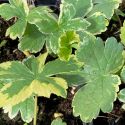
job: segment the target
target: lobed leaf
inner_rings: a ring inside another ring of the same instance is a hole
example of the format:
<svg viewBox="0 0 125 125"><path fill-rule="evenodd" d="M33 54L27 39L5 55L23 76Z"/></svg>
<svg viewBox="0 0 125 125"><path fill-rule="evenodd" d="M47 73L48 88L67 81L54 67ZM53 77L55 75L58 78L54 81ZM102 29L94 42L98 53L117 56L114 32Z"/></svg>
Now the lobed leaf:
<svg viewBox="0 0 125 125"><path fill-rule="evenodd" d="M17 115L19 112L20 110L22 120L27 123L31 122L33 118L34 114L34 99L35 98L31 97L22 102L16 105L11 107L12 106L8 107L10 106L6 107L4 107L4 111L9 114L9 118L13 119L16 115L17 117Z"/></svg>
<svg viewBox="0 0 125 125"><path fill-rule="evenodd" d="M39 52L43 47L45 43L46 35L42 34L37 28L35 25L28 24L25 32L23 36L20 40L20 44L19 42L18 47L21 51L30 51L32 53Z"/></svg>
<svg viewBox="0 0 125 125"><path fill-rule="evenodd" d="M96 12L101 12L109 19L111 19L112 15L113 17L114 11L114 10L118 8L120 3L121 3L121 0L93 0L93 3L94 5L90 13L89 14L91 15L95 13Z"/></svg>
<svg viewBox="0 0 125 125"><path fill-rule="evenodd" d="M0 7L0 15L4 18L8 20L14 17L18 18L17 19L16 23L9 27L6 32L6 36L10 36L10 38L15 39L18 37L19 38L24 34L27 23L26 18L29 12L29 10L26 0L9 0L10 4L1 4Z"/></svg>
<svg viewBox="0 0 125 125"><path fill-rule="evenodd" d="M91 24L87 29L87 31L93 34L98 34L105 31L106 30L108 25L108 21L105 16L105 15L99 12L97 12L92 15L88 17L87 16L87 21L91 23Z"/></svg>
<svg viewBox="0 0 125 125"><path fill-rule="evenodd" d="M119 91L120 80L119 76L115 75L116 72L120 70L124 63L124 61L122 55L123 47L119 42L118 44L115 38L110 38L106 40L105 47L102 40L98 38L97 39L89 35L89 36L86 35L83 40L83 43L81 43L80 49L77 50L77 57L79 61L84 62L84 68L81 72L82 75L85 80L86 85L85 85L79 89L74 98L72 104L74 108L74 114L76 115L80 115L81 119L85 122L91 122L93 118L96 118L101 110L104 112L109 112L111 111L113 107L113 103L116 99L117 92ZM80 107L79 104L83 104Z"/></svg>
<svg viewBox="0 0 125 125"><path fill-rule="evenodd" d="M5 84L0 90L0 98L1 102L0 103L0 107L13 106L20 103L21 102L25 101L26 99L35 94L39 96L50 97L51 94L53 93L59 96L66 97L66 94L67 84L65 80L59 77L54 76L57 74L63 74L73 72L74 72L79 69L78 68L77 64L75 64L75 61L64 62L58 59L54 61L50 62L46 64L45 63L47 55L47 53L44 54L39 56L40 57L34 58L36 57L31 57L26 60L23 62L15 61L7 62L0 64L0 79L1 83ZM63 69L59 68L62 67L63 67Z"/></svg>

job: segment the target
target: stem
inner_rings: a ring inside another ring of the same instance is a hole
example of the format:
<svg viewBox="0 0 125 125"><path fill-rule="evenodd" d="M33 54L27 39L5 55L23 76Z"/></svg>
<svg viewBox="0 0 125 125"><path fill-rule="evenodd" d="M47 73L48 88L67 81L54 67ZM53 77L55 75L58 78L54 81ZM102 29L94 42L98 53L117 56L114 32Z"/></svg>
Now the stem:
<svg viewBox="0 0 125 125"><path fill-rule="evenodd" d="M27 57L31 56L30 52L28 51L23 51L24 55Z"/></svg>
<svg viewBox="0 0 125 125"><path fill-rule="evenodd" d="M34 113L34 118L33 125L37 125L37 110L38 112L37 107L37 96L35 94L35 100Z"/></svg>

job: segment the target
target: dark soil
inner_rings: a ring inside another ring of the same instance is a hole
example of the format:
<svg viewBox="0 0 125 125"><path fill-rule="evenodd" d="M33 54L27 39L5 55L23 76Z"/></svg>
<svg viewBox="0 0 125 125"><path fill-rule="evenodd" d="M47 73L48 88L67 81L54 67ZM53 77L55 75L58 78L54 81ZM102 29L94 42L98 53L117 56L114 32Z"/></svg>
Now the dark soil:
<svg viewBox="0 0 125 125"><path fill-rule="evenodd" d="M66 125L125 125L125 111L122 110L121 107L122 104L117 100L118 101L114 102L114 108L112 112L108 113L104 113L100 112L100 114L97 119L93 120L93 123L89 124L90 123L86 124L81 121L80 117L75 117L73 114L73 110L71 105L72 99L74 95L71 92L72 87L68 87L70 88L66 91L68 92L67 97L66 99L62 98L52 94L50 98L40 97L38 99L38 103L39 109L38 114L37 125L50 125L53 119L58 116L62 117L63 121L64 121L68 124ZM7 61L15 60L19 60L22 61L25 57L25 56L17 47L18 43L18 39L13 41L9 37L5 37L5 33L7 28L14 23L14 19L7 21L3 20L0 16L0 42L4 40L8 41L7 42L4 46L0 48L0 63ZM107 31L101 34L97 35L98 36L102 38L104 40L108 39L107 38L112 36L117 38L118 42L120 40L119 35L120 34L119 30L123 23L124 17L119 16L120 22L119 20L117 21L111 20L109 25ZM12 120L8 118L8 115L4 113L2 109L0 109L0 125L23 125L24 123L21 119L19 113L18 116L16 118L12 119ZM125 3L121 4L120 8L123 12L125 10ZM58 8L55 8L51 6L51 8L55 10L55 14L56 12L58 15L59 11ZM50 56L47 60L49 61L54 59L51 57ZM119 87L121 88L125 88L125 85L123 84ZM38 53L34 55L36 56L40 53ZM46 50L41 50L41 52L45 51ZM32 125L32 123L28 124L31 125Z"/></svg>

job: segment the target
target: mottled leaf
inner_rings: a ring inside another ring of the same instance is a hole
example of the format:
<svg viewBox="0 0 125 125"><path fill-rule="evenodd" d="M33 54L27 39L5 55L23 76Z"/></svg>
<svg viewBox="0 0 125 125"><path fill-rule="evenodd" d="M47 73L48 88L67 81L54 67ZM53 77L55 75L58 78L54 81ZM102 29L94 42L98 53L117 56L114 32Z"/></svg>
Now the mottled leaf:
<svg viewBox="0 0 125 125"><path fill-rule="evenodd" d="M48 62L48 63L44 65L46 59L47 53L43 54L36 58L34 57L30 57L22 63L18 61L13 61L2 63L0 65L0 81L5 84L1 89L0 92L0 98L1 102L0 103L0 107L12 106L24 101L32 95L35 94L39 96L50 97L51 93L53 93L59 96L66 97L66 94L67 84L65 80L59 77L53 77L57 74L61 74L73 72L79 69L78 68L77 64L75 64L75 61L64 62L58 59L54 61ZM61 68L62 66L63 68L63 69Z"/></svg>

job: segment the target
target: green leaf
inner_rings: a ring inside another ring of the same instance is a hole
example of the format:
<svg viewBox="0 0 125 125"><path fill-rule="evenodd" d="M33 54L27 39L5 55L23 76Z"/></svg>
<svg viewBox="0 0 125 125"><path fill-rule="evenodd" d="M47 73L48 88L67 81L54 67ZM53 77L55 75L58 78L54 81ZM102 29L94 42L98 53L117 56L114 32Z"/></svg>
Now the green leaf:
<svg viewBox="0 0 125 125"><path fill-rule="evenodd" d="M60 61L60 59L57 59L51 62L48 62L44 68L43 70L43 74L48 75L46 76L50 75L51 76L59 74L67 74L76 73L76 71L79 71L79 66L74 58L71 58L68 62L64 61ZM63 68L60 67L64 66L63 67ZM56 71L55 69L56 66Z"/></svg>
<svg viewBox="0 0 125 125"><path fill-rule="evenodd" d="M125 66L124 66L121 72L121 78L124 83L125 81Z"/></svg>
<svg viewBox="0 0 125 125"><path fill-rule="evenodd" d="M125 110L125 89L123 89L118 93L118 98L120 101L123 102L122 108ZM124 68L123 70L125 70ZM123 72L124 72L124 71Z"/></svg>
<svg viewBox="0 0 125 125"><path fill-rule="evenodd" d="M0 14L3 18L8 19L6 20L13 18L11 17L16 17L17 19L16 23L9 27L6 32L6 36L10 36L10 38L15 39L18 37L19 38L24 34L27 23L26 18L29 12L29 10L26 0L10 0L10 2L9 0L10 4L1 4L0 7Z"/></svg>
<svg viewBox="0 0 125 125"><path fill-rule="evenodd" d="M23 121L28 123L32 121L34 114L34 99L35 98L31 97L27 99L23 102L20 102L20 103L12 107L5 107L4 110L6 113L8 112L10 118L13 119L16 115L17 117L17 115L19 112L20 110L21 116L21 117Z"/></svg>
<svg viewBox="0 0 125 125"><path fill-rule="evenodd" d="M59 21L59 25L63 23L63 25L65 21L66 23L75 16L76 12L75 8L74 7L71 3L69 4L68 4L64 1L63 0L61 5L60 3L60 13L58 23Z"/></svg>
<svg viewBox="0 0 125 125"><path fill-rule="evenodd" d="M54 120L53 120L51 125L66 125L66 123L62 122L63 121L59 118L58 118Z"/></svg>
<svg viewBox="0 0 125 125"><path fill-rule="evenodd" d="M125 22L124 20L123 27L121 27L121 34L120 35L121 41L125 46Z"/></svg>
<svg viewBox="0 0 125 125"><path fill-rule="evenodd" d="M88 12L90 12L91 8L92 10L93 3L92 5L92 0L83 0L85 1L81 0L64 0L65 2L73 5L76 11L75 17L82 17L80 16L85 17Z"/></svg>
<svg viewBox="0 0 125 125"><path fill-rule="evenodd" d="M57 74L69 73L78 70L78 67L76 63L75 65L75 61L64 62L58 59L54 61L52 61L46 64L45 63L47 55L47 53L43 54L38 57L37 58L33 57L28 58L28 59L21 63L22 62L17 61L13 61L2 63L0 65L0 81L5 84L1 89L0 92L0 98L1 102L0 103L0 107L12 106L24 101L32 95L36 94L36 95L40 96L49 97L53 93L59 96L66 97L66 94L67 84L65 80L59 77L53 77ZM63 67L63 69L61 68L59 67Z"/></svg>
<svg viewBox="0 0 125 125"><path fill-rule="evenodd" d="M30 24L35 24L38 28L40 32L47 34L54 32L56 32L58 28L58 26L57 19L51 14L43 7L37 7L33 9L32 9L29 14L27 18L27 19Z"/></svg>
<svg viewBox="0 0 125 125"><path fill-rule="evenodd" d="M101 12L109 19L113 16L114 12L114 10L118 8L120 3L121 3L121 0L94 0L93 3L94 5L92 10L89 14L91 15L95 13L96 12Z"/></svg>
<svg viewBox="0 0 125 125"><path fill-rule="evenodd" d="M97 12L95 13L89 17L88 16L87 21L91 23L91 24L87 29L87 31L93 33L94 34L98 34L105 31L106 30L108 25L108 21L105 17L104 14L100 13L101 12Z"/></svg>
<svg viewBox="0 0 125 125"><path fill-rule="evenodd" d="M118 98L120 101L125 103L125 89L122 89L118 94Z"/></svg>
<svg viewBox="0 0 125 125"><path fill-rule="evenodd" d="M68 84L68 86L74 86L84 84L86 84L85 81L84 77L80 74L78 73L74 73L76 74L65 74L57 75L60 77L66 80Z"/></svg>
<svg viewBox="0 0 125 125"><path fill-rule="evenodd" d="M71 53L72 55L72 44L77 43L79 43L80 39L79 41L79 35L78 35L73 31L69 31L67 32L61 36L60 41L59 51L59 55L60 59L68 61L70 58Z"/></svg>
<svg viewBox="0 0 125 125"><path fill-rule="evenodd" d="M119 76L115 75L115 73L119 71L123 65L124 61L122 56L123 46L119 43L116 42L118 41L114 38L110 38L106 40L105 47L102 40L98 38L97 39L92 36L88 35L89 36L84 37L83 42L80 47L77 51L77 57L80 62L84 62L84 68L81 72L81 74L84 78L86 83L82 88L78 90L73 100L74 114L76 115L80 115L81 119L85 122L91 122L92 120L93 119L97 117L101 109L104 112L109 112L111 111L113 107L113 103L116 99L117 93L119 90L119 86L121 82ZM83 104L80 107L79 104Z"/></svg>
<svg viewBox="0 0 125 125"><path fill-rule="evenodd" d="M59 17L58 22L60 30L66 30L66 31L70 30L68 31L73 30L77 31L81 30L85 30L90 24L88 21L80 17L78 18L74 18L75 13L75 9L72 4L68 4L64 2L61 4L61 8L60 12L61 10Z"/></svg>
<svg viewBox="0 0 125 125"><path fill-rule="evenodd" d="M89 28L90 24L87 20L86 20L82 18L76 18L71 20L63 27L61 28L64 29L66 31L74 30L77 31L83 31L87 29L88 26Z"/></svg>
<svg viewBox="0 0 125 125"><path fill-rule="evenodd" d="M28 24L25 32L23 36L20 40L20 44L19 42L18 47L21 51L31 51L29 52L34 53L40 51L43 47L45 43L46 35L42 34L37 28L35 25Z"/></svg>
<svg viewBox="0 0 125 125"><path fill-rule="evenodd" d="M74 32L77 31L79 31L87 29L88 26L90 26L90 23L84 19L80 18L73 18L73 16L75 12L73 5L69 4L62 4L61 8L62 8L60 13L59 18L56 17L46 9L43 8L45 7L38 7L31 10L29 15L28 15L27 19L30 24L35 24L38 28L38 30L42 33L47 35L46 38L46 42L48 50L49 50L57 54L59 49L59 41L61 36L68 31L75 30ZM67 43L69 42L73 42L71 41L67 41Z"/></svg>

